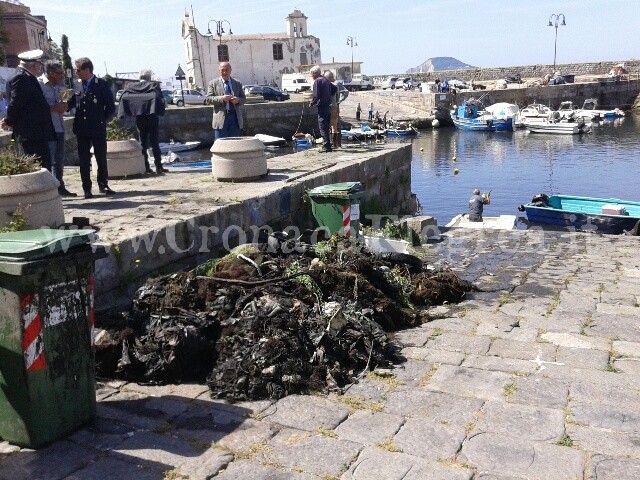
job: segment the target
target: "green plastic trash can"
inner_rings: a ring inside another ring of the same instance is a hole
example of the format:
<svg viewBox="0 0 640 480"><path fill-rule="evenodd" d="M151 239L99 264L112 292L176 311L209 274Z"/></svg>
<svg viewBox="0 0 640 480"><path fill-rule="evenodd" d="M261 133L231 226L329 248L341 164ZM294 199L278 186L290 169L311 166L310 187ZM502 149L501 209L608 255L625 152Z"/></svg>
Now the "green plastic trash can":
<svg viewBox="0 0 640 480"><path fill-rule="evenodd" d="M311 201L312 211L314 217L320 226L327 227L331 233L338 233L347 237L359 235L359 220L360 216L359 205L359 201L363 194L363 185L359 182L346 182L326 185L314 188L308 192L309 197Z"/></svg>
<svg viewBox="0 0 640 480"><path fill-rule="evenodd" d="M94 418L96 409L94 357L92 337L93 321L93 282L94 260L106 256L104 249L89 245L92 231L82 230L72 231L42 229L13 233L0 234L0 438L16 445L32 448L41 446L63 437Z"/></svg>

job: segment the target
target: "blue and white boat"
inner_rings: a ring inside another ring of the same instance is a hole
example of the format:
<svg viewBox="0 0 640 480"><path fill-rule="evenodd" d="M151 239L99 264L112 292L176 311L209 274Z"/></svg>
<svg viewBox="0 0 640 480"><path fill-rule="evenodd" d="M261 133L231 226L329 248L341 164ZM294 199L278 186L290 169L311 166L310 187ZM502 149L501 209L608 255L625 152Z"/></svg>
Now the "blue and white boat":
<svg viewBox="0 0 640 480"><path fill-rule="evenodd" d="M542 194L533 197L532 201L519 207L519 211L525 211L528 222L564 227L573 227L580 230L612 234L619 234L632 229L640 220L640 202L631 201L562 195L553 195L549 196Z"/></svg>
<svg viewBox="0 0 640 480"><path fill-rule="evenodd" d="M360 128L352 128L349 130L341 130L341 138L347 140L353 140L360 141L373 139L378 138L383 136L386 130L380 129L373 129L366 123L361 123Z"/></svg>
<svg viewBox="0 0 640 480"><path fill-rule="evenodd" d="M456 127L464 130L477 131L485 131L490 132L508 130L513 130L513 118L508 118L500 119L482 109L482 105L478 102L465 100L452 114L452 119Z"/></svg>

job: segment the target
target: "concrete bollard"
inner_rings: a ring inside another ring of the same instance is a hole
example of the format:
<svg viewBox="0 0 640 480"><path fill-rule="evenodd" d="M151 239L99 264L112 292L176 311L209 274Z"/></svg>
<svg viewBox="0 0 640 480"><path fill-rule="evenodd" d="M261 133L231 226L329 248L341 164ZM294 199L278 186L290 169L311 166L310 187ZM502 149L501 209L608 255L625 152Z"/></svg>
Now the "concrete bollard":
<svg viewBox="0 0 640 480"><path fill-rule="evenodd" d="M250 181L260 178L268 173L264 144L258 139L251 137L229 137L216 140L210 150L212 154L212 173L218 181Z"/></svg>

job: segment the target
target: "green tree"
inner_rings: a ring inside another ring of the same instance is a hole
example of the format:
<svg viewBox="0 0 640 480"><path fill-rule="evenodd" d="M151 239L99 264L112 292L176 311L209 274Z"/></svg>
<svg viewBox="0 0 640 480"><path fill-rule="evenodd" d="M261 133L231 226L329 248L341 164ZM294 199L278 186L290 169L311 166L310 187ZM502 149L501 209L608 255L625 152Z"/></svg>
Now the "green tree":
<svg viewBox="0 0 640 480"><path fill-rule="evenodd" d="M49 45L49 53L52 61L61 62L63 53L61 48L58 45L58 44L52 41Z"/></svg>
<svg viewBox="0 0 640 480"><path fill-rule="evenodd" d="M67 72L73 72L73 67L70 55L69 54L69 43L68 38L64 33L61 38L61 51L62 51L61 55L63 66L65 70L65 77ZM67 78L69 85L67 86L71 87L71 78Z"/></svg>

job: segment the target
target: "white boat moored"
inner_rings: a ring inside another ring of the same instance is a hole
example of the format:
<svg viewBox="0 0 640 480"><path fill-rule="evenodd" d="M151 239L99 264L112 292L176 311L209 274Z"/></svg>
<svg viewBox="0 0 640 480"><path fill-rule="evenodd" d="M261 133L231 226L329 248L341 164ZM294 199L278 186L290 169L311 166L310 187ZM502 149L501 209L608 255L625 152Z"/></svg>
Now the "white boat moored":
<svg viewBox="0 0 640 480"><path fill-rule="evenodd" d="M501 215L498 217L483 217L483 222L473 222L469 220L466 214L459 214L453 218L450 222L444 226L448 228L459 228L482 229L490 229L513 230L515 227L516 219L516 215Z"/></svg>

